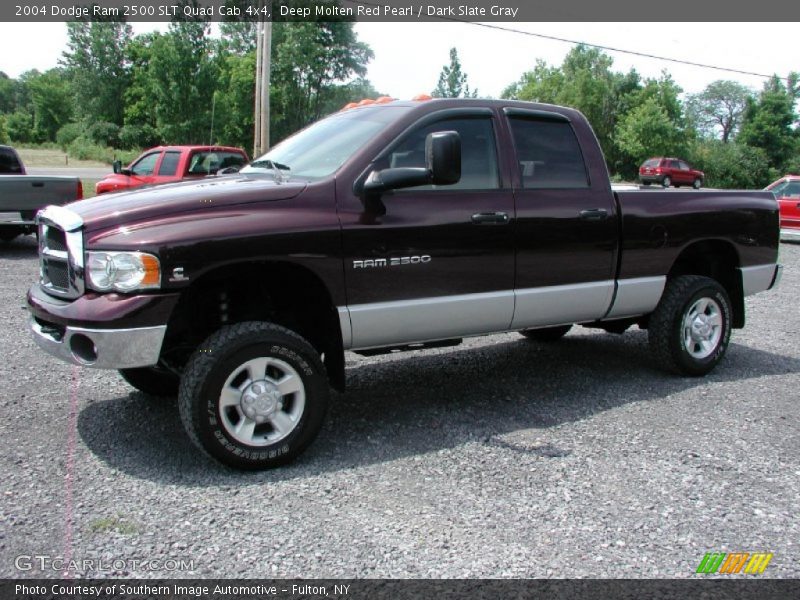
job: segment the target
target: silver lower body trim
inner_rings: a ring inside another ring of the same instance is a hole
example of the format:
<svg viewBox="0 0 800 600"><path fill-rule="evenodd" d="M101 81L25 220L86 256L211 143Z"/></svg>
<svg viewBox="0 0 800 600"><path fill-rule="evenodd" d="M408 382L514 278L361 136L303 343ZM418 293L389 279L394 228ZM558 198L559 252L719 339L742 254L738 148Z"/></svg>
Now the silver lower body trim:
<svg viewBox="0 0 800 600"><path fill-rule="evenodd" d="M35 343L45 351L69 363L94 368L117 369L154 366L158 361L167 325L153 327L129 329L92 329L73 327L67 327L60 340L44 329L35 319L31 318L30 325Z"/></svg>
<svg viewBox="0 0 800 600"><path fill-rule="evenodd" d="M577 323L596 320L604 315L608 309L612 299L614 288L614 280L517 290L513 321L510 330Z"/></svg>
<svg viewBox="0 0 800 600"><path fill-rule="evenodd" d="M438 297L357 305L349 306L349 314L352 331L350 348L362 349L477 335L509 330L514 310L514 291L501 291L496 292Z"/></svg>
<svg viewBox="0 0 800 600"><path fill-rule="evenodd" d="M747 296L770 289L775 278L778 265L772 263L768 264L738 268L741 273L743 294Z"/></svg>
<svg viewBox="0 0 800 600"><path fill-rule="evenodd" d="M666 281L666 276L649 277L625 279L617 281L617 289L614 304L604 319L613 319L636 316L652 312L657 305L662 295Z"/></svg>

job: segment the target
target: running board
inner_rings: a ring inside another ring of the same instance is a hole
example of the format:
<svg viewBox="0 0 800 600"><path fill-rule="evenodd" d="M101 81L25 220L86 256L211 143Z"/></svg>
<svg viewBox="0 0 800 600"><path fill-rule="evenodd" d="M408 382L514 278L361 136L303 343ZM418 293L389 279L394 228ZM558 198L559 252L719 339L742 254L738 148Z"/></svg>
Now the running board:
<svg viewBox="0 0 800 600"><path fill-rule="evenodd" d="M357 354L367 357L385 354L402 352L434 348L451 347L460 345L464 339L461 338L450 339L435 341L383 347L358 350L353 350Z"/></svg>

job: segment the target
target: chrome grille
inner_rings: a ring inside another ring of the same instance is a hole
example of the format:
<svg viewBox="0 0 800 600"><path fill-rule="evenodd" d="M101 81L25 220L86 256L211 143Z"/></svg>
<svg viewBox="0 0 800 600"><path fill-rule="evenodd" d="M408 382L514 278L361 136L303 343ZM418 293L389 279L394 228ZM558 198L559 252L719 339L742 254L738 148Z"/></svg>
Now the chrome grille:
<svg viewBox="0 0 800 600"><path fill-rule="evenodd" d="M40 284L45 292L55 296L66 298L78 298L84 291L82 220L78 215L62 207L50 206L40 212L37 217L39 240L40 270Z"/></svg>

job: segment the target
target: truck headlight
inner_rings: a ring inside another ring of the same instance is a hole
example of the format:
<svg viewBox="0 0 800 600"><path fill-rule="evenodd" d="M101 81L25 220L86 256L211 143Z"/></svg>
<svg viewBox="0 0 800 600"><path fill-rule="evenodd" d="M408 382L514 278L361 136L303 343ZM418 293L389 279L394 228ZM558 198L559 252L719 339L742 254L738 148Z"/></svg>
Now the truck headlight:
<svg viewBox="0 0 800 600"><path fill-rule="evenodd" d="M158 258L150 254L138 252L115 252L89 251L87 254L86 271L90 287L97 291L106 291L113 290L125 292L141 289L158 288L160 284L160 266Z"/></svg>

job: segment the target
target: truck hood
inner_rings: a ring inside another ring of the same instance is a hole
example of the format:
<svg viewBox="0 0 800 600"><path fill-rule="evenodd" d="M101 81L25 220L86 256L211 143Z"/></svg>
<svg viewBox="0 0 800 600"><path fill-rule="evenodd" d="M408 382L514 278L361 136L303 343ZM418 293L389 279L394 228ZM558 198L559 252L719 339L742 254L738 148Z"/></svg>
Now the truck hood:
<svg viewBox="0 0 800 600"><path fill-rule="evenodd" d="M302 181L277 182L271 175L252 174L216 177L195 181L161 185L112 194L106 194L66 205L69 209L81 216L86 231L92 231L116 226L155 220L179 213L194 212L205 212L216 207L226 207L243 204L291 199L301 193L308 184Z"/></svg>

